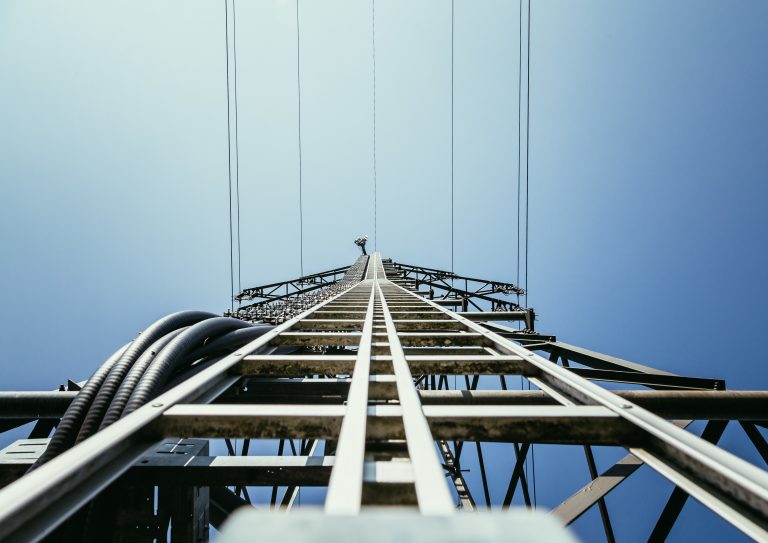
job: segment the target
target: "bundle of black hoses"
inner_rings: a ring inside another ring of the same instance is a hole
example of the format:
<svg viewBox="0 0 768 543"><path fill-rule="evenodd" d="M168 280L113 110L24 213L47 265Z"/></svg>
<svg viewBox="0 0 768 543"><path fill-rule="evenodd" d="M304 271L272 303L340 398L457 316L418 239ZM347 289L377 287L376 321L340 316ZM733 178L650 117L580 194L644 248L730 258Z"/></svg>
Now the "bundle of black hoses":
<svg viewBox="0 0 768 543"><path fill-rule="evenodd" d="M157 321L140 334L137 338L117 351L97 369L75 397L62 417L46 450L31 467L31 471L121 418L128 415L167 389L190 377L216 361L219 357L230 353L269 331L273 326L262 325L258 326L236 319L219 317L211 313L195 311L185 311L169 315ZM88 539L92 536L90 527L92 518L96 513L92 504L77 514L81 522L67 523L59 534L63 540L75 540ZM245 503L225 487L212 489L212 496L219 497L213 508L217 520L224 515L220 502L228 507L234 507L231 502Z"/></svg>
<svg viewBox="0 0 768 543"><path fill-rule="evenodd" d="M95 371L75 397L62 417L46 450L29 470L33 470L95 433L134 411L155 397L172 381L178 382L197 372L209 360L237 349L270 330L272 326L255 326L247 322L231 318L219 317L211 313L196 311L184 311L169 315L157 321L145 330L133 341L116 352Z"/></svg>

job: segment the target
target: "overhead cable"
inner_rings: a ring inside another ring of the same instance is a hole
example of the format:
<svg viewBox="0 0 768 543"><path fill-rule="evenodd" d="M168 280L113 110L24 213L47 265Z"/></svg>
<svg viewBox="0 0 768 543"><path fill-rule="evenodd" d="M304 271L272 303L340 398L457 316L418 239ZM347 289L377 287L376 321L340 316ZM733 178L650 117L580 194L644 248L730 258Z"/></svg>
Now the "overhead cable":
<svg viewBox="0 0 768 543"><path fill-rule="evenodd" d="M525 306L528 307L528 290L529 254L529 170L530 148L530 66L531 44L531 0L528 0L527 35L527 60L526 64L527 70L526 83L527 81L526 104L526 150L525 197L525 285Z"/></svg>
<svg viewBox="0 0 768 543"><path fill-rule="evenodd" d="M376 49L375 26L375 0L372 0L372 56L373 78L373 91L372 95L373 109L372 117L373 121L373 169L374 215L374 251L377 251L377 186L376 141Z"/></svg>
<svg viewBox="0 0 768 543"><path fill-rule="evenodd" d="M298 173L299 187L300 248L300 268L301 276L304 276L303 257L303 212L302 189L302 149L301 126L301 82L300 59L300 34L299 11L299 0L296 0L296 33L297 55L297 85L298 107L298 141L299 169Z"/></svg>
<svg viewBox="0 0 768 543"><path fill-rule="evenodd" d="M237 40L236 33L236 0L232 0L232 20L233 39L232 46L233 50L234 100L235 138L234 137L235 149L235 160L236 168L235 172L236 202L236 223L237 267L237 288L238 292L242 292L241 273L241 246L240 223L240 196L239 173L239 127L238 104L237 54L236 49Z"/></svg>
<svg viewBox="0 0 768 543"><path fill-rule="evenodd" d="M455 19L454 15L455 11L455 1L451 0L451 272L454 273L454 35ZM453 286L453 278L452 283Z"/></svg>
<svg viewBox="0 0 768 543"><path fill-rule="evenodd" d="M234 310L234 253L232 207L232 157L231 126L230 81L229 58L230 54L229 41L229 17L228 0L224 0L225 30L225 47L226 69L227 112L227 138L228 160L228 187L229 209L229 233L230 255L230 273L231 309Z"/></svg>

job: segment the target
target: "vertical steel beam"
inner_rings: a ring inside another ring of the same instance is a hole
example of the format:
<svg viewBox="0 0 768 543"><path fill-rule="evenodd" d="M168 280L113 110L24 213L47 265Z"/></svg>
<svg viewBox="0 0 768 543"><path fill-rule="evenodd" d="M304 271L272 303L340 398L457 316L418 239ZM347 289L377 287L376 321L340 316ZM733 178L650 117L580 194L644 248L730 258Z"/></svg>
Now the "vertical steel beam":
<svg viewBox="0 0 768 543"><path fill-rule="evenodd" d="M768 464L768 444L754 424L746 421L740 421L740 424L755 447L761 456L764 462Z"/></svg>
<svg viewBox="0 0 768 543"><path fill-rule="evenodd" d="M437 442L440 449L448 472L448 475L452 480L458 496L461 509L465 511L476 511L476 504L472 496L469 488L462 474L460 464L454 456L447 441L441 440Z"/></svg>
<svg viewBox="0 0 768 543"><path fill-rule="evenodd" d="M346 413L343 419L336 451L336 460L332 472L325 504L325 512L337 514L357 514L361 507L366 434L366 424L368 413L368 393L374 308L374 303L376 292L376 271L374 266L374 279L368 279L350 292L369 291L369 298L360 342L347 400Z"/></svg>
<svg viewBox="0 0 768 543"><path fill-rule="evenodd" d="M684 506L688 498L688 493L679 487L675 487L656 524L649 538L649 542L661 542L665 541ZM701 437L705 440L711 443L717 443L722 435L727 425L728 421L712 420L706 426Z"/></svg>
<svg viewBox="0 0 768 543"><path fill-rule="evenodd" d="M614 543L615 539L606 503L604 497L600 497L598 500L598 505L604 530L608 543ZM591 447L585 444L584 449L590 475L593 480L597 478L598 476L596 465Z"/></svg>
<svg viewBox="0 0 768 543"><path fill-rule="evenodd" d="M390 292L402 291L409 292L386 279L382 280L376 279L376 284L381 303L396 381L398 396L402 408L403 422L410 457L413 465L414 481L420 512L427 514L449 514L455 510L445 479L443 471L437 458L434 442L415 387L388 305L384 289ZM380 265L380 256L376 252L374 264Z"/></svg>

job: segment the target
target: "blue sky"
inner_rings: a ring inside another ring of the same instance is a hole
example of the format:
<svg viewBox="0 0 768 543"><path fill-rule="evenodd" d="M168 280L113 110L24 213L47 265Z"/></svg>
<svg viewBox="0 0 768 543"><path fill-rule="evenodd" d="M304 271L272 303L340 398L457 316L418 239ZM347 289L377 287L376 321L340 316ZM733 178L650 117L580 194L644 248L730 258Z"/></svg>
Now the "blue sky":
<svg viewBox="0 0 768 543"><path fill-rule="evenodd" d="M759 0L533 1L531 41L530 238L530 302L541 316L537 327L570 342L679 373L726 378L729 388L768 388L761 347L765 326L766 172L768 168L768 77L765 60L768 4ZM159 316L185 307L223 311L229 296L226 99L222 2L205 1L28 2L7 0L0 5L0 245L2 251L0 325L5 389L51 389L68 378L83 379L114 349ZM446 0L376 1L378 247L386 258L439 267L450 266L450 4ZM373 100L370 2L355 0L301 0L302 157L305 271L316 271L349 263L357 255L351 239L373 231ZM516 280L518 3L504 0L456 0L454 85L455 267L459 273ZM299 275L299 259L295 2L288 0L239 1L237 9L242 286ZM629 490L666 488L659 477L646 470L608 502L615 511L632 502L633 512L617 513L617 533L631 541L645 539L631 530L652 523L662 502L636 502ZM741 537L698 505L688 505L671 539ZM542 503L556 504L564 495L540 490L563 475L540 454L539 486ZM727 430L723 443L755 463L759 461L737 431ZM591 528L578 525L579 534L597 538Z"/></svg>

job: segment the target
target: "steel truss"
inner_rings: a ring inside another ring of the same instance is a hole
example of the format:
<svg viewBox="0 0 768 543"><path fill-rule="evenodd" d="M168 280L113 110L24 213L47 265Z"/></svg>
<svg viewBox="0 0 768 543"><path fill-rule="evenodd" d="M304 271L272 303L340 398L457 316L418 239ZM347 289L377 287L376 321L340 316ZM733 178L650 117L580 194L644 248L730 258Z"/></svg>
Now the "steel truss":
<svg viewBox="0 0 768 543"><path fill-rule="evenodd" d="M245 289L233 298L240 304L245 300L259 300L246 305L239 305L237 309L225 311L224 315L255 323L280 324L316 305L349 286L349 283L359 281L364 268L365 259L359 258L352 266L337 268L293 279Z"/></svg>
<svg viewBox="0 0 768 543"><path fill-rule="evenodd" d="M300 487L328 486L324 505L326 514L358 514L363 507L394 504L415 507L424 514L453 515L459 506L466 511L493 507L488 481L492 474L483 455L483 442L511 442L513 471L500 507L509 508L519 488L525 504L531 505L530 483L524 467L533 443L582 445L592 480L551 512L567 525L597 504L608 540L615 539L605 496L645 463L677 485L649 535L652 540L664 540L689 495L755 539L768 539L768 473L715 446L728 421L737 421L767 462L768 446L756 426L764 426L768 392L727 391L722 380L679 376L563 343L554 337L508 327L498 322L531 319L532 313L515 304L504 306L493 300L492 312L454 313L420 290L423 285L446 290L445 272L390 263L377 254L361 257L338 281L295 303L277 318L287 320L251 342L204 365L203 369L35 470L20 476L37 455L11 463L0 460L3 481L15 480L0 491L0 540L33 541L82 520L84 508L96 498L122 511L124 515L103 528L138 539L137 530L148 539L170 532L173 540L205 540L208 521L217 526L235 507L250 502L249 487L271 486L270 505L292 508ZM38 448L45 448L47 434L77 392L0 393L0 414L5 429L37 419ZM482 478L482 507L464 475L460 459L470 445L476 453ZM590 447L596 445L622 446L630 454L600 474ZM488 287L447 291L460 297L491 297L489 291L518 294L507 284L487 282ZM248 451L253 439L277 439L278 456L251 456ZM592 382L603 380L643 385L652 390L609 391ZM508 391L507 377L521 375L539 390ZM230 456L211 456L209 439L225 439ZM685 430L693 419L709 421L701 438ZM493 376L499 386L479 391L480 376ZM461 390L451 390L449 376L458 376ZM230 440L243 439L240 452Z"/></svg>
<svg viewBox="0 0 768 543"><path fill-rule="evenodd" d="M402 279L399 283L405 287L425 295L443 306L460 307L463 312L473 311L464 316L475 319L492 320L523 321L527 329L533 330L535 315L532 309L524 309L519 304L519 296L526 292L512 283L473 278L438 269L394 263L394 270L399 270L399 275L391 277ZM245 301L258 300L246 305L239 305L237 309L225 311L225 315L234 317L251 322L279 324L324 300L320 292L327 294L327 287L359 275L359 260L350 267L341 267L293 279L247 288L235 295L234 300L241 304ZM482 313L484 306L489 306L494 315ZM425 291L418 290L423 286L430 287ZM503 297L515 296L515 301Z"/></svg>
<svg viewBox="0 0 768 543"><path fill-rule="evenodd" d="M519 296L526 294L523 289L511 283L462 276L449 271L398 263L393 263L393 267L400 272L399 277L403 279L402 284L417 291L423 286L428 287L427 296L441 305L459 307L465 312L471 308L478 311L483 311L483 306L490 306L490 312L505 311L513 312L526 311L531 313L526 321L527 328L533 330L534 315L530 309L524 311L520 304ZM499 296L515 297L514 301Z"/></svg>

